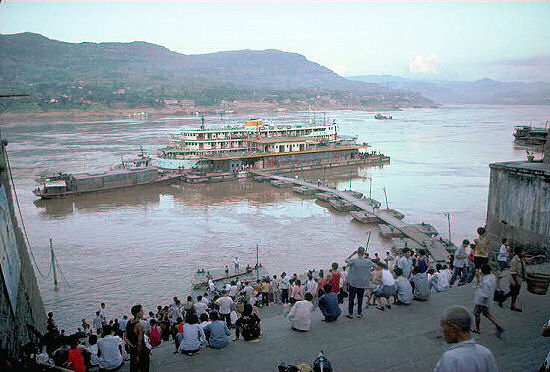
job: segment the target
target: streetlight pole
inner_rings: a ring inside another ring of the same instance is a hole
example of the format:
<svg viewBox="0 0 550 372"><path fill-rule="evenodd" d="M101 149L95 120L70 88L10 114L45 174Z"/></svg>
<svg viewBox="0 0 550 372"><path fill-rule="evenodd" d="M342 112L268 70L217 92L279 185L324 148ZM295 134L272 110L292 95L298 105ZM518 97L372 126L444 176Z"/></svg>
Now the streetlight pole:
<svg viewBox="0 0 550 372"><path fill-rule="evenodd" d="M387 195L386 187L383 188L384 192L386 205L386 209L390 209L389 208L388 202Z"/></svg>

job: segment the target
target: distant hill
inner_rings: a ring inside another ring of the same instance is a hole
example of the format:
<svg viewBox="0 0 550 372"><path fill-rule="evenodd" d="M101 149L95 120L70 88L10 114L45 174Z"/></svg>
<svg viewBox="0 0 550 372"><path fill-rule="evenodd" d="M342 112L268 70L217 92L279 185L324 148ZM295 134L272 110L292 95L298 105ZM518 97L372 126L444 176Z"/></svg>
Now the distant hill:
<svg viewBox="0 0 550 372"><path fill-rule="evenodd" d="M75 108L91 110L98 107L164 107L166 100L193 100L197 106L211 107L238 100L247 100L294 107L314 107L323 105L335 108L362 107L405 107L431 105L430 101L418 94L387 89L376 84L348 80L298 54L274 50L255 51L251 50L231 51L197 55L185 55L171 51L162 46L143 42L119 43L70 43L53 40L35 33L23 33L11 35L0 35L0 84L5 91L28 92L31 96L30 101L37 110L51 110L67 108Z"/></svg>
<svg viewBox="0 0 550 372"><path fill-rule="evenodd" d="M550 104L550 83L540 82L527 83L519 82L502 82L489 79L483 79L471 82L463 81L454 81L434 80L430 81L418 80L412 80L390 75L367 75L365 76L347 76L350 80L366 82L379 84L389 89L409 90L419 92L427 98L438 103L483 104L522 104L545 105Z"/></svg>

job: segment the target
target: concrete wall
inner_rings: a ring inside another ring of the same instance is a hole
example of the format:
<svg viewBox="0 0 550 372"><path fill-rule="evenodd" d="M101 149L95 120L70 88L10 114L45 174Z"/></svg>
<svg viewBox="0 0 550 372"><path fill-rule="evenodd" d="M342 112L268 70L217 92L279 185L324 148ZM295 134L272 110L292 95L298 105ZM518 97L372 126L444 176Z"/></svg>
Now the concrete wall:
<svg viewBox="0 0 550 372"><path fill-rule="evenodd" d="M487 229L492 240L498 247L502 238L506 237L512 239L512 246L521 246L529 250L539 250L550 249L550 164L519 162L491 163L490 183L487 220Z"/></svg>
<svg viewBox="0 0 550 372"><path fill-rule="evenodd" d="M0 281L0 348L7 349L11 356L17 356L21 345L27 343L30 339L30 335L25 324L33 324L39 331L44 332L46 327L46 315L33 268L31 264L24 238L17 222L18 213L12 197L12 190L9 180L9 174L6 160L5 147L3 141L0 147L0 185L5 188L10 218L6 221L11 225L15 239L15 252L10 253L19 256L19 269L11 272L19 272L18 284L11 300L8 294L8 283L4 280L11 268L3 264ZM1 249L10 250L4 239L0 244L4 245ZM15 310L13 309L12 302L16 303Z"/></svg>

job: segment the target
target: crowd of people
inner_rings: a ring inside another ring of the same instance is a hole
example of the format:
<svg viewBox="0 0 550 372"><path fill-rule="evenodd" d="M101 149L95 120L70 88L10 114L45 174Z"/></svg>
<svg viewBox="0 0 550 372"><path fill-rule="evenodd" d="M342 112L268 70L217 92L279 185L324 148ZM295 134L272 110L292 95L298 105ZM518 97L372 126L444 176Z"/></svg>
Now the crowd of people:
<svg viewBox="0 0 550 372"><path fill-rule="evenodd" d="M115 370L128 360L132 371L148 371L151 350L167 342L173 342L174 352L191 356L199 354L204 347L223 349L232 340L243 339L248 342L257 342L262 336L261 321L262 308L275 304L281 305L291 329L297 332L308 332L312 326L311 315L318 308L325 322L336 322L342 314L342 306L347 298L347 319L363 318L363 309L372 305L381 311L391 310L393 306L409 306L415 301L420 303L429 301L432 293L448 291L455 283L459 286L469 283L476 287L473 303L474 325L471 329L469 312L463 308L455 308L447 312L441 324L446 340L464 344L450 353L477 353L489 371L497 369L489 350L474 343L469 333L479 333L482 315L494 324L498 338L504 330L491 311L495 298L501 305L507 298L511 298L511 310L518 312L517 300L525 273L526 258L522 248L516 248L514 257L509 260L511 253L509 241L504 238L498 254L496 271L489 264L488 240L483 228L478 228L478 235L473 244L466 240L450 255L448 264L432 263L426 251L419 249L416 253L405 247L396 258L389 251L381 257L375 253L371 258L365 247L359 247L346 258L343 267L334 261L328 270L311 270L302 275L285 273L243 282L237 277L225 283L222 288L215 287L212 279L207 291L195 297L189 296L183 301L174 296L172 303L146 313L141 305L131 307L131 316L113 318L108 315L105 303L101 303L90 325L84 318L77 334L67 336L57 328L53 315L49 313L47 333L40 336L43 348L39 356L43 362L63 366L76 371ZM499 298L495 295L499 286L500 272L509 265L511 275L510 291ZM449 357L442 357L435 371L455 370L446 368ZM239 260L235 257L234 270L239 271Z"/></svg>

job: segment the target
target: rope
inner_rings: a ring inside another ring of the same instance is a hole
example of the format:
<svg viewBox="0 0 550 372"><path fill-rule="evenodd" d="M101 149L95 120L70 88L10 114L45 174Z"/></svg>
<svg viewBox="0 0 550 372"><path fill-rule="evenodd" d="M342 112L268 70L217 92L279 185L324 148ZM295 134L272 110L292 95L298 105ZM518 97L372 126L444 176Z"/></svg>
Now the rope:
<svg viewBox="0 0 550 372"><path fill-rule="evenodd" d="M49 276L49 272L47 276L42 273L38 265L36 260L28 237L21 210L15 185L13 178L11 167L9 159L7 150L5 150L6 161L8 166L8 170L13 190L16 202L17 207L19 214L24 234L25 240L29 249L30 254L35 267L40 276L44 279L47 279Z"/></svg>
<svg viewBox="0 0 550 372"><path fill-rule="evenodd" d="M57 257L54 258L57 265L57 267L59 270L59 272L61 275L62 280L67 287L71 287L68 280L63 272L59 263L57 259Z"/></svg>

